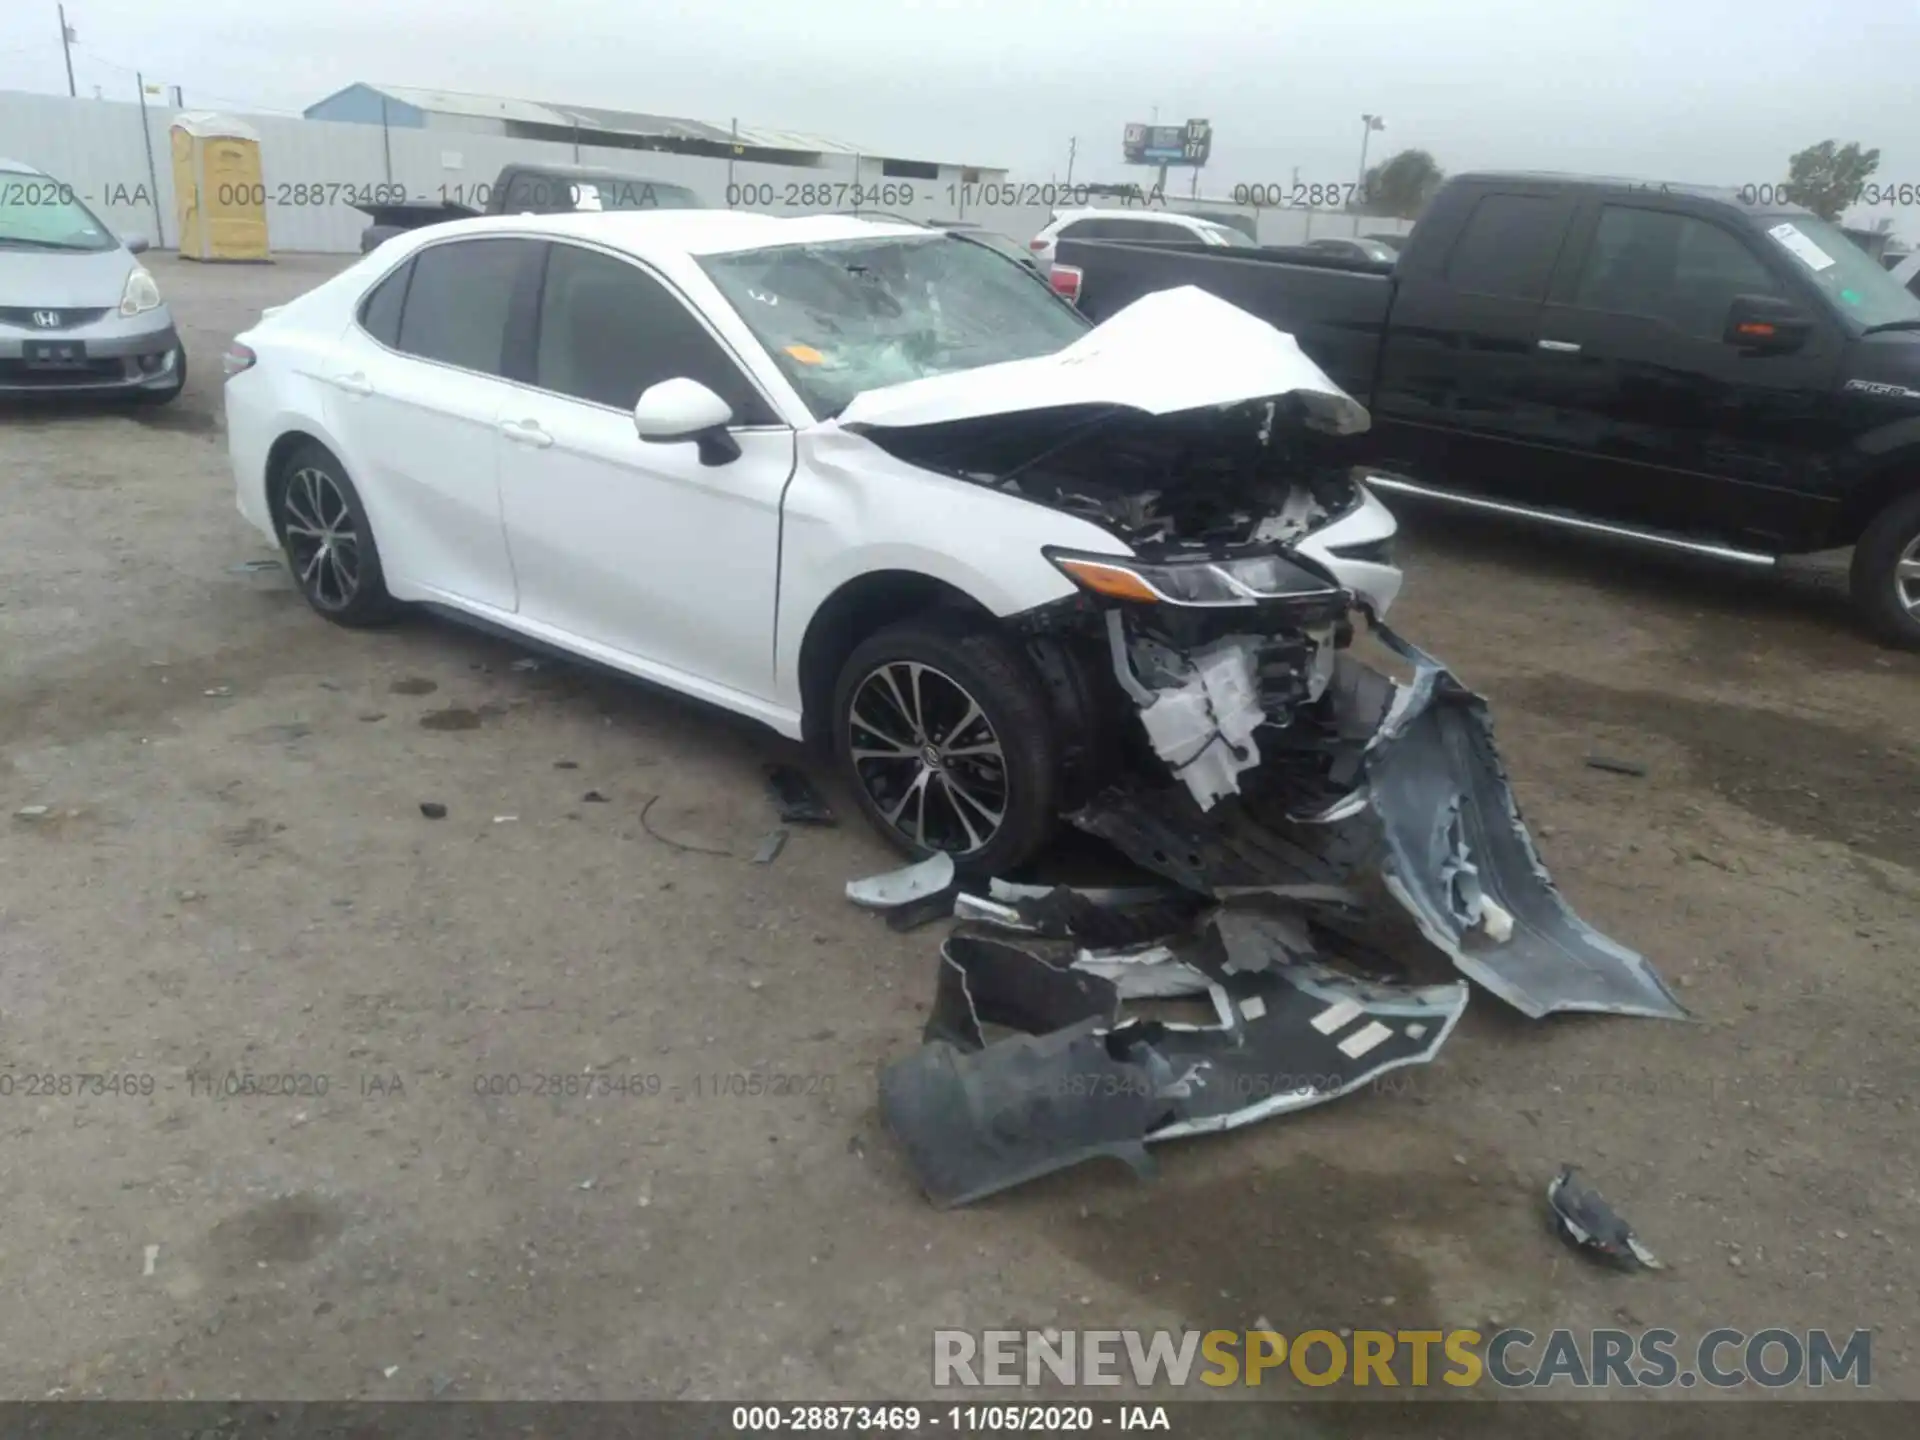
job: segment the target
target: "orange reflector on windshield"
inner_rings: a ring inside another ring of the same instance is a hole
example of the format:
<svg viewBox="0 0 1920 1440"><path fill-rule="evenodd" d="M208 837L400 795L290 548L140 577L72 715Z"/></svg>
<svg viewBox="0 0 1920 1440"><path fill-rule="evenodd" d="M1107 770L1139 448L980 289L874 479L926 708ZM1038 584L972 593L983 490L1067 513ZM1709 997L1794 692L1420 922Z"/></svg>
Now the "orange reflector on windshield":
<svg viewBox="0 0 1920 1440"><path fill-rule="evenodd" d="M1146 582L1131 571L1121 567L1074 559L1061 559L1055 562L1073 578L1089 589L1112 598L1157 603L1159 598Z"/></svg>
<svg viewBox="0 0 1920 1440"><path fill-rule="evenodd" d="M785 347L786 353L802 364L815 365L824 363L825 356L815 348L804 344L796 344Z"/></svg>

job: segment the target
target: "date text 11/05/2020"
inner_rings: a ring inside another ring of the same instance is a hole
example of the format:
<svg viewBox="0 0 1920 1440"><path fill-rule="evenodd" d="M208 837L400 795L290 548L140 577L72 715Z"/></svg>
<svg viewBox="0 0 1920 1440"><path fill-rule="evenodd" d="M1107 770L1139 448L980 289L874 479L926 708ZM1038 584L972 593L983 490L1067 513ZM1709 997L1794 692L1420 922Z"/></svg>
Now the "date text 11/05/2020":
<svg viewBox="0 0 1920 1440"><path fill-rule="evenodd" d="M1157 189L1150 192L1133 186L1116 195L1107 186L1097 190L1085 185L1011 182L957 182L919 186L899 181L860 182L848 181L762 182L729 183L725 191L728 208L815 207L843 209L908 207L923 201L941 203L956 211L1014 207L1086 208L1101 200L1130 204L1164 204L1164 197Z"/></svg>

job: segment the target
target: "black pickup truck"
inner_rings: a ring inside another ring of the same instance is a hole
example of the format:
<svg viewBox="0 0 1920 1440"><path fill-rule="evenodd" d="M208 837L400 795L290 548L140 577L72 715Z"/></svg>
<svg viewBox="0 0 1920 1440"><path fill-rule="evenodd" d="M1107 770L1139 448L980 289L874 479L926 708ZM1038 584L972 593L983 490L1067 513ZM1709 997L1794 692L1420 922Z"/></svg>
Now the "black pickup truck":
<svg viewBox="0 0 1920 1440"><path fill-rule="evenodd" d="M1920 301L1832 225L1797 207L1746 205L1733 190L1547 174L1464 174L1444 185L1392 264L1342 260L1297 247L1225 249L1156 242L1061 240L1052 282L1097 322L1149 291L1194 284L1285 329L1335 381L1368 404L1374 421L1357 458L1385 472L1378 487L1765 566L1783 555L1853 545L1852 590L1858 607L1889 640L1920 648Z"/></svg>
<svg viewBox="0 0 1920 1440"><path fill-rule="evenodd" d="M437 199L356 204L373 221L362 233L361 252L366 254L394 235L429 225L488 214L551 214L583 210L702 209L708 207L690 188L610 169L562 165L515 163L504 166L493 182L470 186L442 186ZM404 187L391 187L402 194Z"/></svg>

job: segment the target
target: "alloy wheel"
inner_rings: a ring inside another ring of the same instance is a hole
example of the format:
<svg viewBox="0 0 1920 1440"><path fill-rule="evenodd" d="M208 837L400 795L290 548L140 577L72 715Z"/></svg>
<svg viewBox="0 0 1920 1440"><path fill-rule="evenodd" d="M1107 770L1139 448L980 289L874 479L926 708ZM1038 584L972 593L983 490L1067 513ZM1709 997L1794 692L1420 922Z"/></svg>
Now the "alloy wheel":
<svg viewBox="0 0 1920 1440"><path fill-rule="evenodd" d="M886 662L868 673L854 692L849 708L850 754L858 780L885 823L917 845L966 855L984 848L1000 830L1009 807L1007 765L1001 741L978 701L950 676L924 663L903 660Z"/></svg>
<svg viewBox="0 0 1920 1440"><path fill-rule="evenodd" d="M298 581L320 607L339 611L351 603L360 585L360 541L348 503L334 478L323 470L303 466L290 477L284 503L284 535Z"/></svg>
<svg viewBox="0 0 1920 1440"><path fill-rule="evenodd" d="M1920 618L1920 536L1916 536L1904 549L1894 567L1894 581L1896 596L1902 606L1916 618Z"/></svg>

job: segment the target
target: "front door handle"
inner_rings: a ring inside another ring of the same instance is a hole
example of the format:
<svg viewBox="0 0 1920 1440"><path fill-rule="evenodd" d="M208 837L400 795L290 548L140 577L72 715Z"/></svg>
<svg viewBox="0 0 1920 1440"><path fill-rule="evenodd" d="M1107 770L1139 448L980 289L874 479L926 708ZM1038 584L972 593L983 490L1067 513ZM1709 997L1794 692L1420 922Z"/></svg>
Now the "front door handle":
<svg viewBox="0 0 1920 1440"><path fill-rule="evenodd" d="M374 393L374 387L361 371L345 375L332 376L330 382L334 387L346 393L358 396L368 396Z"/></svg>
<svg viewBox="0 0 1920 1440"><path fill-rule="evenodd" d="M1582 347L1579 343L1547 339L1540 339L1537 343L1539 349L1559 353L1566 353L1575 354L1580 353Z"/></svg>
<svg viewBox="0 0 1920 1440"><path fill-rule="evenodd" d="M522 422L501 422L498 427L501 434L512 441L537 448L546 448L554 444L554 437L543 429L537 421L529 420Z"/></svg>

